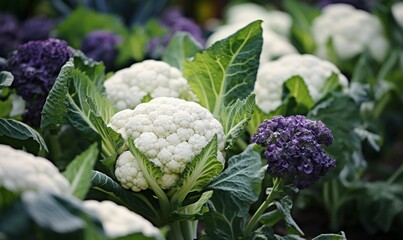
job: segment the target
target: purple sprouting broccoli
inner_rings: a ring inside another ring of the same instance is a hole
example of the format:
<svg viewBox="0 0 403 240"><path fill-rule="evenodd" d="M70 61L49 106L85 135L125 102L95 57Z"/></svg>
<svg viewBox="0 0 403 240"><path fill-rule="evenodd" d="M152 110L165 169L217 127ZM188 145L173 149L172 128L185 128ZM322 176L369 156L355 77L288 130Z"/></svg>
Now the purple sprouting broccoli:
<svg viewBox="0 0 403 240"><path fill-rule="evenodd" d="M202 46L204 46L205 42L202 35L202 30L200 26L193 20L183 16L179 8L172 7L163 13L159 20L162 26L166 27L168 29L168 33L164 36L152 38L149 42L147 48L150 55L158 57L163 51L166 47L173 36L177 32L186 32L190 35Z"/></svg>
<svg viewBox="0 0 403 240"><path fill-rule="evenodd" d="M55 21L49 18L43 17L36 17L28 19L20 26L19 33L18 33L21 43L25 43L29 41L38 40L45 40L49 38L50 33L54 27L55 25Z"/></svg>
<svg viewBox="0 0 403 240"><path fill-rule="evenodd" d="M320 121L311 121L304 116L298 115L286 117L277 116L270 120L266 120L258 127L258 131L251 139L251 141L260 145L265 148L264 154L268 164L268 172L271 176L281 178L286 182L290 182L299 188L304 188L310 186L322 176L326 174L329 169L335 167L335 160L331 159L325 152L322 145L330 145L333 141L333 137L331 131Z"/></svg>
<svg viewBox="0 0 403 240"><path fill-rule="evenodd" d="M113 64L118 54L118 45L122 42L122 38L117 34L112 32L100 30L96 30L87 34L84 38L82 42L81 49L87 56L97 61L102 61L105 65L109 67L113 66Z"/></svg>
<svg viewBox="0 0 403 240"><path fill-rule="evenodd" d="M17 48L19 44L18 37L18 32L19 24L16 18L9 14L0 14L0 57L6 57L9 53Z"/></svg>
<svg viewBox="0 0 403 240"><path fill-rule="evenodd" d="M318 3L319 7L323 8L326 6L330 4L334 4L341 3L348 4L354 6L355 8L367 11L370 11L371 0L319 0Z"/></svg>
<svg viewBox="0 0 403 240"><path fill-rule="evenodd" d="M35 127L39 126L40 120L40 115L47 96L53 86L62 66L74 55L73 49L71 49L65 41L49 38L51 39L37 41L33 41L20 45L15 53L7 60L6 69L14 75L14 80L11 86L16 89L16 91L27 103L27 108L23 116L23 121Z"/></svg>

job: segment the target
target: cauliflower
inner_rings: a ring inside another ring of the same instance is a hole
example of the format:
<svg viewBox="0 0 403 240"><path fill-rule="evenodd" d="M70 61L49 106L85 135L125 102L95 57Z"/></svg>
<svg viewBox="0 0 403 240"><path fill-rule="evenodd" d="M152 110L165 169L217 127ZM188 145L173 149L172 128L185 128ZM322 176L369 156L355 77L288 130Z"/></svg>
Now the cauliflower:
<svg viewBox="0 0 403 240"><path fill-rule="evenodd" d="M340 84L344 87L348 87L348 81L346 77L340 73L339 69L329 62L309 54L301 55L293 54L282 57L278 60L262 64L259 68L255 85L254 92L256 95L256 104L263 112L268 113L281 105L282 94L283 92L282 86L284 82L293 76L299 75L303 78L314 101L319 100L322 96L321 90L324 86L327 79L335 72L338 76Z"/></svg>
<svg viewBox="0 0 403 240"><path fill-rule="evenodd" d="M113 238L121 237L136 233L141 233L147 237L161 238L161 234L158 228L154 227L150 222L141 216L131 211L126 208L115 203L107 200L100 202L93 200L88 200L83 202L84 207L95 214L101 221L106 234L108 237Z"/></svg>
<svg viewBox="0 0 403 240"><path fill-rule="evenodd" d="M103 83L106 90L106 96L115 106L119 110L133 108L142 102L143 98L147 96L152 98L163 97L169 97L182 98L190 100L194 100L194 95L191 91L186 79L182 75L179 69L170 66L166 63L162 61L151 60L147 60L142 62L134 64L127 68L119 70L112 76Z"/></svg>
<svg viewBox="0 0 403 240"><path fill-rule="evenodd" d="M398 2L394 4L393 4L391 8L392 14L394 18L400 27L403 28L403 2Z"/></svg>
<svg viewBox="0 0 403 240"><path fill-rule="evenodd" d="M153 162L157 166L161 168L163 175L158 182L162 189L168 189L175 185L178 180L179 175L184 169L186 164L205 147L210 140L216 135L218 140L218 148L217 157L220 162L224 163L223 151L225 142L223 128L210 112L196 103L174 98L162 97L154 99L147 103L139 104L134 110L126 109L115 114L111 119L109 126L121 135L126 140L130 137L133 137L135 146ZM116 163L115 174L117 178L125 188L130 188L134 191L140 191L148 188L148 184L144 178L141 171L138 167L137 159L127 151L119 156Z"/></svg>
<svg viewBox="0 0 403 240"><path fill-rule="evenodd" d="M267 28L263 30L263 41L262 52L260 58L261 63L286 55L294 53L297 53L297 51L291 44L288 39L278 34ZM246 26L246 24L240 23L225 25L218 27L215 32L207 39L206 45L209 46L218 41L228 37L233 34L241 28Z"/></svg>
<svg viewBox="0 0 403 240"><path fill-rule="evenodd" d="M50 161L41 157L37 157L31 154L21 150L17 150L7 145L0 145L0 186L5 188L10 191L15 193L40 192L48 192L57 194L70 193L71 189L68 181Z"/></svg>
<svg viewBox="0 0 403 240"><path fill-rule="evenodd" d="M316 54L322 58L328 59L327 45L329 40L331 40L337 57L343 60L354 57L367 50L369 50L369 52L375 60L382 61L385 57L389 48L389 43L385 37L381 23L376 17L365 11L356 9L348 4L332 4L325 7L322 14L313 20L312 32L317 45Z"/></svg>

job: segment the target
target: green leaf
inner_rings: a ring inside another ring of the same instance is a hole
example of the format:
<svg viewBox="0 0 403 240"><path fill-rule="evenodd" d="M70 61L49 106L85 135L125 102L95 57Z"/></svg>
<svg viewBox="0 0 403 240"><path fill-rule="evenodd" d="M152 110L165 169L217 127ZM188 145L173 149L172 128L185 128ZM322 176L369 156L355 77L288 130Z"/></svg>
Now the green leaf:
<svg viewBox="0 0 403 240"><path fill-rule="evenodd" d="M154 206L158 205L154 198L151 197L147 198L145 193L135 193L122 187L121 185L105 174L101 172L97 171L92 171L92 177L91 182L94 189L101 191L118 200L117 202L123 202L123 204L131 210L154 222L155 223L157 221L158 215L157 211L155 210Z"/></svg>
<svg viewBox="0 0 403 240"><path fill-rule="evenodd" d="M198 216L202 215L208 211L208 207L206 206L206 202L212 197L213 193L213 191L205 191L201 196L195 203L189 204L189 205L178 208L178 210L174 212L173 216L179 216L178 219L182 220L187 219L192 220L196 220Z"/></svg>
<svg viewBox="0 0 403 240"><path fill-rule="evenodd" d="M69 83L71 79L71 74L74 68L73 59L70 59L62 68L56 80L54 85L50 91L47 98L42 111L41 124L41 128L44 129L51 127L55 127L57 124L61 124L64 122L64 118L67 113L66 102L66 94L68 93L68 89Z"/></svg>
<svg viewBox="0 0 403 240"><path fill-rule="evenodd" d="M302 77L298 76L293 76L284 83L285 86L288 90L290 95L295 98L296 101L298 105L305 109L309 110L310 109L314 106L314 102L310 94L307 86L305 82Z"/></svg>
<svg viewBox="0 0 403 240"><path fill-rule="evenodd" d="M188 33L184 32L177 32L171 39L165 51L162 56L162 61L166 62L172 66L177 68L183 71L183 63L188 59L189 59L202 50L202 46Z"/></svg>
<svg viewBox="0 0 403 240"><path fill-rule="evenodd" d="M217 135L214 136L207 145L203 148L201 152L194 157L186 166L182 173L180 174L178 184L174 186L169 194L170 196L172 193L171 203L180 205L189 193L197 191L201 191L205 186L221 172L224 166L221 162L217 160L217 148L218 150L217 141Z"/></svg>
<svg viewBox="0 0 403 240"><path fill-rule="evenodd" d="M94 143L85 151L76 157L67 167L63 174L69 181L72 188L72 194L80 199L84 199L87 193L87 192L91 185L91 173L97 159L98 153L97 145L98 144Z"/></svg>
<svg viewBox="0 0 403 240"><path fill-rule="evenodd" d="M218 41L205 51L196 55L193 61L184 62L184 75L193 91L199 99L201 105L208 109L218 118L223 107L239 99L243 99L250 95L253 90L259 64L259 58L263 42L262 35L261 21L255 21L224 40Z"/></svg>
<svg viewBox="0 0 403 240"><path fill-rule="evenodd" d="M37 131L26 124L12 119L8 119L0 118L0 142L2 143L11 145L15 147L22 148L22 147L26 148L29 152L36 153L39 151L45 150L48 153L48 149L44 140L40 134Z"/></svg>
<svg viewBox="0 0 403 240"><path fill-rule="evenodd" d="M12 83L14 79L14 77L10 72L6 71L1 71L0 74L0 96L2 93L2 88L11 86Z"/></svg>
<svg viewBox="0 0 403 240"><path fill-rule="evenodd" d="M344 232L340 232L339 234L322 234L312 239L313 240L347 240L346 236L345 236Z"/></svg>
<svg viewBox="0 0 403 240"><path fill-rule="evenodd" d="M290 197L288 196L283 197L280 201L276 201L275 204L277 208L281 214L286 223L289 232L303 236L304 235L303 231L302 231L294 220L291 215L292 201Z"/></svg>
<svg viewBox="0 0 403 240"><path fill-rule="evenodd" d="M321 90L321 94L324 96L329 93L333 91L341 88L340 81L339 83L339 78L337 74L333 72L330 77L327 78L325 84Z"/></svg>
<svg viewBox="0 0 403 240"><path fill-rule="evenodd" d="M82 52L78 50L75 52L74 61L74 67L80 70L85 73L88 77L94 84L99 92L103 92L104 91L103 82L104 82L106 78L105 73L105 67L103 63L101 62L94 61L93 59L89 58L82 53Z"/></svg>
<svg viewBox="0 0 403 240"><path fill-rule="evenodd" d="M250 205L258 200L259 195L261 191L261 184L265 174L266 166L263 166L259 152L253 150L253 145L249 145L245 151L238 155L231 157L228 161L228 167L212 182L207 187L207 189L227 191L231 197L239 210L239 216L245 216L248 212Z"/></svg>
<svg viewBox="0 0 403 240"><path fill-rule="evenodd" d="M228 106L224 106L220 114L220 121L223 125L226 142L226 149L230 149L236 141L238 137L242 134L252 117L255 105L255 95L251 94L247 99L242 100L238 99L233 103Z"/></svg>
<svg viewBox="0 0 403 240"><path fill-rule="evenodd" d="M59 38L66 40L70 45L76 49L80 49L82 40L89 32L100 29L107 30L123 35L127 34L127 31L123 23L117 16L105 14L81 7L78 7L63 21L54 29L54 34Z"/></svg>

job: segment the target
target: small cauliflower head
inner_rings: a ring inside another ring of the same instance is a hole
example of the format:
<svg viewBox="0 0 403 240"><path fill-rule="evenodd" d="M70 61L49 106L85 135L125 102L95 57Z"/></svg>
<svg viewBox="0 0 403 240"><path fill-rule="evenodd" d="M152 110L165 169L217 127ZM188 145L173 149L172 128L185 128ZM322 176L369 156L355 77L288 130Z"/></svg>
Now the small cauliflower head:
<svg viewBox="0 0 403 240"><path fill-rule="evenodd" d="M18 150L6 145L0 145L0 186L16 194L24 194L30 192L47 192L57 194L62 194L71 193L71 189L68 181L50 161L44 158L35 156L22 150Z"/></svg>
<svg viewBox="0 0 403 240"><path fill-rule="evenodd" d="M98 217L101 222L107 236L111 238L114 238L126 236L130 234L141 233L145 236L150 238L161 239L161 234L158 228L154 226L147 220L141 216L131 211L126 208L111 201L106 200L101 202L93 200L87 200L83 202L84 208L90 211Z"/></svg>
<svg viewBox="0 0 403 240"><path fill-rule="evenodd" d="M372 57L379 62L385 58L390 45L385 37L381 22L373 15L362 10L356 9L352 6L347 4L330 4L324 8L321 15L314 19L312 27L313 36L317 45L316 55L320 56L322 58L328 59L328 43L331 39L335 53L340 60L344 60L352 58L368 50Z"/></svg>
<svg viewBox="0 0 403 240"><path fill-rule="evenodd" d="M289 41L287 38L276 33L268 28L264 28L263 31L263 40L262 51L260 57L260 63L266 62L279 57L290 54L297 53L297 51L293 45ZM209 46L216 42L224 39L235 33L239 30L247 25L243 23L234 23L236 24L223 25L217 28L215 32L211 35L209 37L206 42L206 45Z"/></svg>
<svg viewBox="0 0 403 240"><path fill-rule="evenodd" d="M218 146L217 159L224 164L224 158L223 154L224 146L224 134L222 126L207 109L204 108L197 103L175 98L163 97L153 99L147 103L140 104L133 110L127 109L116 113L111 119L109 126L121 135L126 140L130 137L133 137L135 146L151 161L157 166L161 168L163 175L158 182L162 189L169 189L177 183L180 174L184 169L186 164L205 147L210 140L217 134ZM129 151L125 151L118 157L115 168L115 174L117 178L124 187L137 192L148 188L148 185L139 167L137 160Z"/></svg>
<svg viewBox="0 0 403 240"><path fill-rule="evenodd" d="M260 65L259 68L255 85L254 92L256 96L256 104L263 112L268 113L274 110L281 105L283 90L282 86L284 82L294 76L298 76L302 77L306 84L313 101L317 101L322 97L322 90L327 80L333 73L337 74L341 86L346 87L348 86L348 81L346 77L340 73L339 69L332 63L312 55L307 54L301 55L297 54L293 54L282 57L277 60L265 63Z"/></svg>
<svg viewBox="0 0 403 240"><path fill-rule="evenodd" d="M152 98L163 97L170 97L181 98L191 100L195 100L195 96L191 91L187 81L182 75L179 69L172 67L163 61L151 60L146 60L135 64L134 64L127 68L122 69L118 71L104 82L104 86L106 91L106 96L114 105L119 110L133 108L142 102L143 99L147 96Z"/></svg>

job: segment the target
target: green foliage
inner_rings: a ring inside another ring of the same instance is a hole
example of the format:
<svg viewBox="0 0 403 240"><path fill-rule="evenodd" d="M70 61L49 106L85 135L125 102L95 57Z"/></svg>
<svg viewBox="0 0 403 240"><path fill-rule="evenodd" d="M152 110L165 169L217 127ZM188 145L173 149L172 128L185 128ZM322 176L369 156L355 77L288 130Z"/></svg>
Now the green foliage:
<svg viewBox="0 0 403 240"><path fill-rule="evenodd" d="M217 42L205 51L196 55L193 61L185 62L183 68L184 75L193 91L199 99L200 104L208 109L218 118L224 106L227 106L238 99L244 99L251 94L253 89L259 64L259 58L263 41L262 36L261 21L255 21L228 38Z"/></svg>
<svg viewBox="0 0 403 240"><path fill-rule="evenodd" d="M91 174L98 156L98 151L96 143L92 144L87 150L76 157L67 167L63 174L69 181L72 188L72 194L76 197L80 199L84 199L87 193L87 192L91 185Z"/></svg>
<svg viewBox="0 0 403 240"><path fill-rule="evenodd" d="M30 153L38 153L38 151L44 151L48 152L47 145L42 137L37 131L26 124L16 120L12 119L8 119L0 118L0 143L10 145L16 148L23 148L27 149Z"/></svg>
<svg viewBox="0 0 403 240"><path fill-rule="evenodd" d="M11 86L12 83L14 79L14 76L9 72L5 71L1 71L0 74L0 95L2 94L3 88Z"/></svg>
<svg viewBox="0 0 403 240"><path fill-rule="evenodd" d="M183 65L185 61L189 59L202 50L202 48L198 42L194 40L192 36L185 32L177 32L172 38L162 56L162 61L166 62L172 66L177 68L183 71Z"/></svg>

